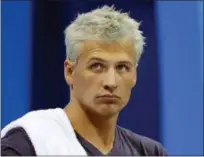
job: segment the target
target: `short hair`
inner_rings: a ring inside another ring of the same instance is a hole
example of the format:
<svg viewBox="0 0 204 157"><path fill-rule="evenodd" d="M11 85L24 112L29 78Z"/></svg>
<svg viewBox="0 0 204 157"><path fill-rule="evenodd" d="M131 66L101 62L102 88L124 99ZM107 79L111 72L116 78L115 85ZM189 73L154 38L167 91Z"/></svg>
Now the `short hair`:
<svg viewBox="0 0 204 157"><path fill-rule="evenodd" d="M139 31L140 22L138 22L129 16L128 13L123 13L120 11L115 10L115 7L113 6L110 7L105 5L104 7L98 8L87 13L78 14L77 18L66 28L64 32L65 36L66 52L66 58L73 62L75 62L79 54L78 49L81 45L83 41L88 40L96 40L108 42L107 41L119 40L123 37L125 37L130 38L130 39L133 43L134 48L136 55L136 61L137 65L143 51L145 45L143 33L140 29Z"/></svg>

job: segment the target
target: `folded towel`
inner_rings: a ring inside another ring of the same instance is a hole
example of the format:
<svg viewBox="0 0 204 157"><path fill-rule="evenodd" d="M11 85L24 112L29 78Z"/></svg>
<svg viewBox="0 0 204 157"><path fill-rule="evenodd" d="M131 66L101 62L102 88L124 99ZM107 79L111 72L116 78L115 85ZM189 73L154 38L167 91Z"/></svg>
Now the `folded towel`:
<svg viewBox="0 0 204 157"><path fill-rule="evenodd" d="M12 122L5 126L1 132L1 138L5 136L8 131L14 128L18 127L22 127L27 133L34 147L35 151L37 155L87 155L87 153L79 142L76 136L73 128L71 124L69 119L65 113L63 109L59 108L55 108L57 109L40 110L28 112L27 114L20 118Z"/></svg>

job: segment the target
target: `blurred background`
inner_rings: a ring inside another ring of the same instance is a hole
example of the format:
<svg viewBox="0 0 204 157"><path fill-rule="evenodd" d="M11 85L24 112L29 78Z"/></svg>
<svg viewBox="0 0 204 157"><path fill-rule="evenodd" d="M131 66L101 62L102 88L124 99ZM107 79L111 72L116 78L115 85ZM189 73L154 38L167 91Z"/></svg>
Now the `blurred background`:
<svg viewBox="0 0 204 157"><path fill-rule="evenodd" d="M120 115L118 124L135 132L149 137L159 141L164 145L169 155L204 155L203 150L203 1L159 1L155 2L148 0L141 1L131 0L127 1L107 0L79 0L57 1L52 0L46 1L8 1L4 0L1 4L2 23L1 35L2 33L1 66L1 128L13 120L32 110L63 107L69 102L69 91L64 79L63 72L63 63L65 59L65 48L63 31L68 24L76 18L77 14L89 11L105 4L110 5L114 4L117 9L121 9L125 12L129 12L131 17L142 22L141 29L144 33L147 45L143 55L139 64L137 85L133 90L129 103Z"/></svg>

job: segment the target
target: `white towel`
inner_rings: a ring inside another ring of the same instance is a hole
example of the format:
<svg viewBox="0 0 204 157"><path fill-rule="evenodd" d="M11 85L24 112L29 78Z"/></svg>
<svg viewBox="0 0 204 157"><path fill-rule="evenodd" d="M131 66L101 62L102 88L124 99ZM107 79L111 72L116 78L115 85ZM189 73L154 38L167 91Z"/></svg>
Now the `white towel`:
<svg viewBox="0 0 204 157"><path fill-rule="evenodd" d="M36 154L39 155L87 155L84 149L80 143L79 142L75 134L71 124L63 109L57 108L56 109L52 109L44 110L33 111L28 113L22 117L10 123L5 127L3 129L1 132L1 138L4 137L7 132L12 129L17 127L21 127L24 128L28 135L35 149Z"/></svg>

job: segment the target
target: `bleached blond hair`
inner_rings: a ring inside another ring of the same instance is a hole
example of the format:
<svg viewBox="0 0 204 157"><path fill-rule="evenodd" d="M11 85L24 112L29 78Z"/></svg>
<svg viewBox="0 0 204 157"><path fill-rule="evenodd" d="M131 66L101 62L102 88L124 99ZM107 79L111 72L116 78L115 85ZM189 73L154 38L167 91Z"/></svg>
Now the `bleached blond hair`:
<svg viewBox="0 0 204 157"><path fill-rule="evenodd" d="M65 32L66 55L67 59L68 59L73 62L75 62L80 52L78 51L83 41L88 40L97 40L106 42L115 40L116 41L120 40L122 38L127 38L131 40L133 44L136 55L137 64L143 52L144 46L145 44L143 34L141 30L139 30L140 23L133 19L129 17L128 13L122 13L121 11L117 11L114 6L109 7L110 6L105 6L98 8L87 13L79 14L75 20L65 29L64 34Z"/></svg>

